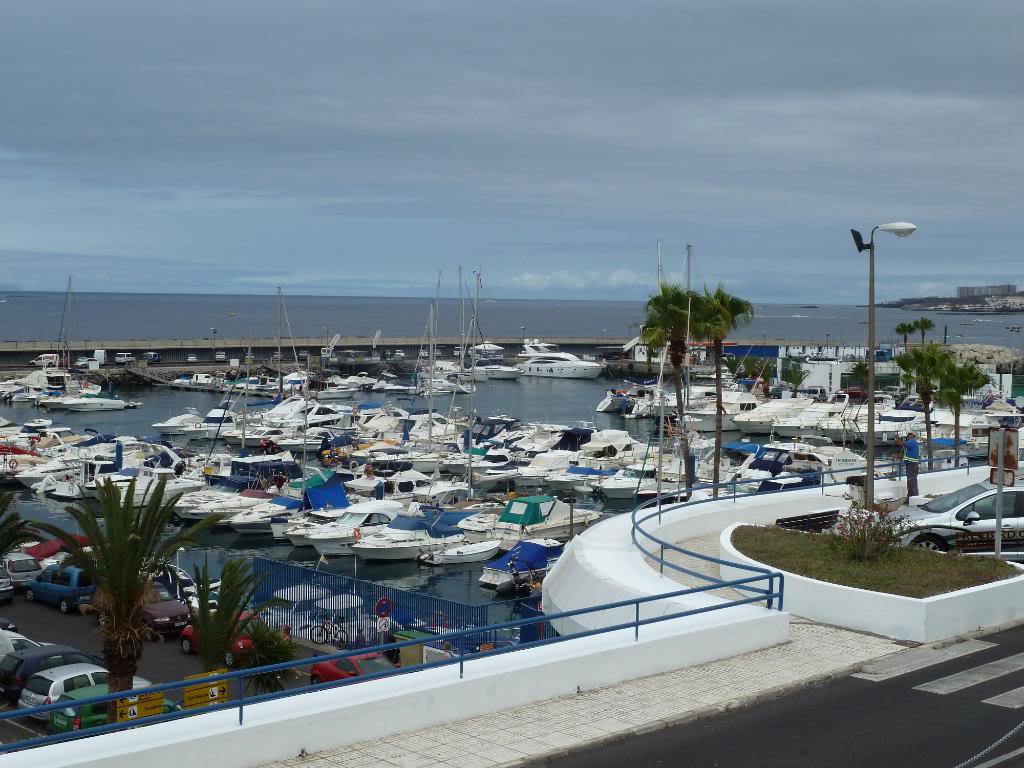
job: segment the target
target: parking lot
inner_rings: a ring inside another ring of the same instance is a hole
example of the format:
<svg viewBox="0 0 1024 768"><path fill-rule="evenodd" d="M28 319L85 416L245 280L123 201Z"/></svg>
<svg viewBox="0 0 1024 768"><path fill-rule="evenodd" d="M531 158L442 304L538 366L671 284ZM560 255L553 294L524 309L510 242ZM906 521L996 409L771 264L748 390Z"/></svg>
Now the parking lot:
<svg viewBox="0 0 1024 768"><path fill-rule="evenodd" d="M17 592L11 605L0 605L0 616L15 623L20 633L37 642L68 645L97 656L103 656L97 620L93 615L61 614L55 607L37 603L26 603L22 592ZM147 642L143 656L139 661L138 675L154 683L174 682L203 671L199 656L183 654L176 634L163 639ZM19 718L14 720L0 721L0 742L6 743L45 734L45 723L27 718ZM300 645L300 657L316 655L312 649ZM172 701L181 701L182 695L179 691L164 695ZM8 705L4 697L0 711L9 711L17 707ZM308 678L302 675L294 685L308 685Z"/></svg>

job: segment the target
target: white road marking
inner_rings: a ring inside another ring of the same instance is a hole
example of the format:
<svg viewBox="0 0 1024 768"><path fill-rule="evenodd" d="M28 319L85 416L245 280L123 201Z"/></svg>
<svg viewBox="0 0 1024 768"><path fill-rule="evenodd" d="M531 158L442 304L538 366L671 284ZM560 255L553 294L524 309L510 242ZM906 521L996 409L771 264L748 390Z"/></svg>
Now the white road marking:
<svg viewBox="0 0 1024 768"><path fill-rule="evenodd" d="M877 682L883 681L995 646L995 643L977 640L967 640L940 648L917 648L906 650L866 664L860 673L856 673L852 677Z"/></svg>
<svg viewBox="0 0 1024 768"><path fill-rule="evenodd" d="M1024 652L1007 657L967 670L916 686L914 689L943 695L955 692L995 679L1004 675L1024 670Z"/></svg>

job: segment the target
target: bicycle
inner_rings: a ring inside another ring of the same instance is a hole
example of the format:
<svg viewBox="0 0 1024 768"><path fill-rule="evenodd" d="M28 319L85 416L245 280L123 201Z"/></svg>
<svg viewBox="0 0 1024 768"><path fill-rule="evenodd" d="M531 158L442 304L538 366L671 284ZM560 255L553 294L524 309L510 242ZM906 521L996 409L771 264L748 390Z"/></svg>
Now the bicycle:
<svg viewBox="0 0 1024 768"><path fill-rule="evenodd" d="M332 616L326 614L320 623L308 625L302 629L307 629L307 636L312 642L322 645L333 645L341 650L348 646L348 635L342 623L336 622Z"/></svg>

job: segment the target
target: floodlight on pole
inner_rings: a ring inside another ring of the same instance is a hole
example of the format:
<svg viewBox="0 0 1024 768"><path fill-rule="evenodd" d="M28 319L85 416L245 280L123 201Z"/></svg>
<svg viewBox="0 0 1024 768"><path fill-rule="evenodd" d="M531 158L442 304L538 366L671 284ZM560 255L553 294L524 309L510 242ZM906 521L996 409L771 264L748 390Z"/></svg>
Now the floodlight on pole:
<svg viewBox="0 0 1024 768"><path fill-rule="evenodd" d="M873 509L874 503L875 425L875 364L876 360L875 319L875 232L880 230L901 237L910 237L918 228L910 222L900 221L874 226L869 241L865 243L860 232L851 228L851 234L858 252L869 251L869 259L868 344L866 359L868 368L867 385L867 429L865 438L866 446L866 467L864 487L865 506L869 509Z"/></svg>

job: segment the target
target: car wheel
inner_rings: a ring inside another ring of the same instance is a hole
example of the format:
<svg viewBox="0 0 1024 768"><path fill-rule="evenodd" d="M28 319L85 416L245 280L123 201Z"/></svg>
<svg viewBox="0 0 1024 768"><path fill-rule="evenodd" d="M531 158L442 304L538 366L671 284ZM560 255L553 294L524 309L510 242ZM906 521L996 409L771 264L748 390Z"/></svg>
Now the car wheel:
<svg viewBox="0 0 1024 768"><path fill-rule="evenodd" d="M71 607L67 600L62 598L60 601L58 606L59 610L62 614L66 614L70 613Z"/></svg>
<svg viewBox="0 0 1024 768"><path fill-rule="evenodd" d="M948 551L949 547L948 543L940 537L933 534L925 534L917 538L912 542L914 546L924 549L941 552Z"/></svg>
<svg viewBox="0 0 1024 768"><path fill-rule="evenodd" d="M34 593L32 589L26 589L25 598L26 602L34 602L35 598Z"/></svg>
<svg viewBox="0 0 1024 768"><path fill-rule="evenodd" d="M310 678L310 684L313 685L318 685L321 683L321 679L317 676L313 674Z"/></svg>
<svg viewBox="0 0 1024 768"><path fill-rule="evenodd" d="M235 658L233 653L229 651L225 655L225 665L230 668L235 666Z"/></svg>
<svg viewBox="0 0 1024 768"><path fill-rule="evenodd" d="M190 639L186 637L181 637L180 642L181 650L186 654L192 654L194 650Z"/></svg>

